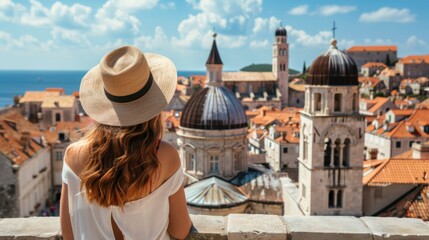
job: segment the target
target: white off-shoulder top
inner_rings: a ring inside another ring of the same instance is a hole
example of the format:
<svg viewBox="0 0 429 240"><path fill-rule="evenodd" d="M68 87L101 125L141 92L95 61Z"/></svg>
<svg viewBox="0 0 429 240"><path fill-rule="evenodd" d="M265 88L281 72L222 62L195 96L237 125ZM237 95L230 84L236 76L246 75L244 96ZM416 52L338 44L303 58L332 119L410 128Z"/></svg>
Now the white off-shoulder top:
<svg viewBox="0 0 429 240"><path fill-rule="evenodd" d="M169 196L178 191L183 182L183 173L180 167L170 178L154 191L145 197L137 200L126 203L123 209L116 206L102 207L94 203L90 203L86 200L84 192L80 190L80 179L64 161L62 173L62 179L64 183L68 185L68 202L72 228L75 239L89 240L104 239L115 240L112 228L111 217L112 217L123 234L125 239L146 239L150 240L155 239L170 239L169 235L167 231L169 220Z"/></svg>

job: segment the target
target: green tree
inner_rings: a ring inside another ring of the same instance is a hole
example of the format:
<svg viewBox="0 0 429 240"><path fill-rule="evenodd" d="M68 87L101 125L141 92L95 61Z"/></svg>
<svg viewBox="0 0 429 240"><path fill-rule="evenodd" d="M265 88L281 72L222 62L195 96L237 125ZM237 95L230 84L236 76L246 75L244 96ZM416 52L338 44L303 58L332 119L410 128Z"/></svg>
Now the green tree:
<svg viewBox="0 0 429 240"><path fill-rule="evenodd" d="M306 72L306 63L304 60L302 73L303 74L307 73Z"/></svg>
<svg viewBox="0 0 429 240"><path fill-rule="evenodd" d="M390 54L386 54L385 63L389 68L391 65L391 61L389 55Z"/></svg>

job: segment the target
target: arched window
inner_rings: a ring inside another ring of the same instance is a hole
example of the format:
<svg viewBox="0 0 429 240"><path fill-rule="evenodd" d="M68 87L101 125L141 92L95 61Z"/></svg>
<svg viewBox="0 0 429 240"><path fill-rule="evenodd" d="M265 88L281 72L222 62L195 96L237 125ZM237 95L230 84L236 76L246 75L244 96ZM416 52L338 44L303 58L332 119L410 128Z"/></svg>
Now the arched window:
<svg viewBox="0 0 429 240"><path fill-rule="evenodd" d="M187 156L187 170L194 171L195 169L195 155L192 153L188 153Z"/></svg>
<svg viewBox="0 0 429 240"><path fill-rule="evenodd" d="M321 111L321 93L314 93L314 111Z"/></svg>
<svg viewBox="0 0 429 240"><path fill-rule="evenodd" d="M303 159L306 160L308 159L308 136L305 135L306 130L306 126L304 125L302 132L303 140Z"/></svg>
<svg viewBox="0 0 429 240"><path fill-rule="evenodd" d="M350 144L351 142L349 138L347 138L347 140L346 138L344 142L343 155L343 166L345 167L349 167L350 163Z"/></svg>
<svg viewBox="0 0 429 240"><path fill-rule="evenodd" d="M324 143L324 167L329 167L331 162L331 140L329 138L325 138Z"/></svg>
<svg viewBox="0 0 429 240"><path fill-rule="evenodd" d="M339 167L340 165L340 155L341 141L340 139L336 139L335 143L334 152L334 165L335 167Z"/></svg>
<svg viewBox="0 0 429 240"><path fill-rule="evenodd" d="M328 204L329 208L334 208L335 206L334 199L335 201L335 195L334 190L330 190L329 193L329 200Z"/></svg>
<svg viewBox="0 0 429 240"><path fill-rule="evenodd" d="M336 206L337 208L341 208L342 207L343 197L343 192L342 190L338 190L337 195L337 202Z"/></svg>
<svg viewBox="0 0 429 240"><path fill-rule="evenodd" d="M341 111L341 107L342 95L338 93L336 95L335 93L334 100L334 110L335 112L339 112Z"/></svg>

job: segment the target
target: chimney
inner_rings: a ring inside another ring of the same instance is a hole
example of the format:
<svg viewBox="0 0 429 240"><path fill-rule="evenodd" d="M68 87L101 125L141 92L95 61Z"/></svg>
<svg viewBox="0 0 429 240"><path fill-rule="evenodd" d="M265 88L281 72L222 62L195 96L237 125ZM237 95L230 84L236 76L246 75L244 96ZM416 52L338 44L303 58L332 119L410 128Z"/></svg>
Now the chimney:
<svg viewBox="0 0 429 240"><path fill-rule="evenodd" d="M30 146L31 136L29 131L23 131L21 134L21 144L24 148L22 149L25 151L27 151Z"/></svg>
<svg viewBox="0 0 429 240"><path fill-rule="evenodd" d="M419 144L421 143L413 143L412 146L412 158L415 159L429 159L429 144L427 143Z"/></svg>
<svg viewBox="0 0 429 240"><path fill-rule="evenodd" d="M282 141L286 141L286 138L287 132L282 132Z"/></svg>

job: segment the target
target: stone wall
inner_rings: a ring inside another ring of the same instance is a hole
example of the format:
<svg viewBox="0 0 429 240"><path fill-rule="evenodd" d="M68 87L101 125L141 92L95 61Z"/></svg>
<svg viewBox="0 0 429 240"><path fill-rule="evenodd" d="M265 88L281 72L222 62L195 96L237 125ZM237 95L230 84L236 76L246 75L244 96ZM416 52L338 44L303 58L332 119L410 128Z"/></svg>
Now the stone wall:
<svg viewBox="0 0 429 240"><path fill-rule="evenodd" d="M379 240L383 239L402 240L425 240L429 239L429 224L419 219L399 218L389 218L367 217L358 218L346 216L284 216L264 215L232 214L225 217L217 216L195 215L191 215L194 227L187 239L193 240L206 239L218 240L223 239L237 240L244 239L297 240ZM0 219L0 240L9 240L13 239L20 240L48 239L51 240L61 239L59 217L38 217L36 218L18 218Z"/></svg>
<svg viewBox="0 0 429 240"><path fill-rule="evenodd" d="M17 202L18 189L19 185L18 184L16 175L12 167L12 162L8 158L1 154L0 155L0 217L19 217L19 210Z"/></svg>

